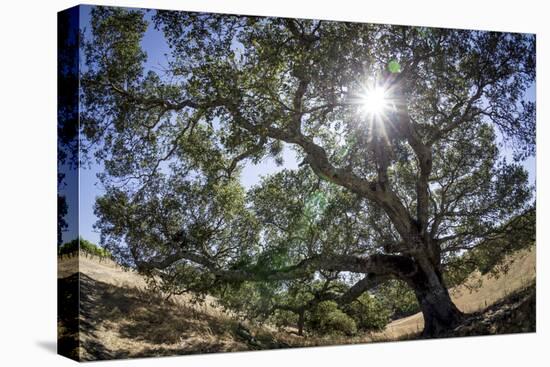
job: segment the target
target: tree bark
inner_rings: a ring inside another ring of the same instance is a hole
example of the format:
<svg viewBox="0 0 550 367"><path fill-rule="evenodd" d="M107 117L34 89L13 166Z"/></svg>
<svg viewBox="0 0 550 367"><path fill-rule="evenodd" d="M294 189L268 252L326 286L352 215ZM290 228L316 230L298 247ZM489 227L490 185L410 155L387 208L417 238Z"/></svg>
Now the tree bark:
<svg viewBox="0 0 550 367"><path fill-rule="evenodd" d="M418 301L424 320L424 328L422 336L428 338L443 336L457 326L463 318L463 314L456 306L453 302L445 285L440 271L432 264L428 261L419 261L419 269L407 281L414 291Z"/></svg>

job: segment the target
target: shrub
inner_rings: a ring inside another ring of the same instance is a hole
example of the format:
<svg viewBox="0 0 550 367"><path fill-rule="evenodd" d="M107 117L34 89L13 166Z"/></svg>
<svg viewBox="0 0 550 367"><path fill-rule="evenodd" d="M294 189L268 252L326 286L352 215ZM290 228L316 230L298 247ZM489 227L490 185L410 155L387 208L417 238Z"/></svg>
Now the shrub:
<svg viewBox="0 0 550 367"><path fill-rule="evenodd" d="M326 301L318 304L312 311L309 318L308 323L309 328L322 334L341 334L350 336L356 334L357 330L356 321L337 307L339 306L335 302L331 301Z"/></svg>
<svg viewBox="0 0 550 367"><path fill-rule="evenodd" d="M298 315L292 311L282 310L276 310L269 318L269 322L276 326L277 328L282 329L289 326L296 326L298 322Z"/></svg>
<svg viewBox="0 0 550 367"><path fill-rule="evenodd" d="M390 320L390 310L377 298L372 296L368 293L365 293L345 307L345 311L355 322L358 329L366 331L375 330L382 330Z"/></svg>

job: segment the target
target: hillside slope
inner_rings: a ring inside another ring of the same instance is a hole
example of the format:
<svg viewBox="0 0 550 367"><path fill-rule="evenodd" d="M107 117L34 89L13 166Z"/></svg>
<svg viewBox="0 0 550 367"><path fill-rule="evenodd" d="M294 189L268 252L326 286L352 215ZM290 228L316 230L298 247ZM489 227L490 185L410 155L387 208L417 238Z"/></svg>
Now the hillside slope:
<svg viewBox="0 0 550 367"><path fill-rule="evenodd" d="M58 296L62 299L73 299L71 306L64 309L66 315L58 324L62 335L58 347L61 353L79 360L93 360L217 352L238 351L257 349L289 347L295 337L264 328L245 326L216 307L212 305L213 299L209 298L202 304L193 304L190 297L185 295L174 296L168 301L147 291L144 279L138 274L132 271L126 271L110 260L103 260L99 262L97 258L80 256L80 262L77 257L62 260L58 267ZM80 314L77 322L75 312L80 299ZM80 339L75 341L80 326ZM80 291L78 296L78 280L80 276ZM247 337L247 333L255 336L253 338Z"/></svg>
<svg viewBox="0 0 550 367"><path fill-rule="evenodd" d="M235 351L272 348L370 342L403 339L417 334L423 327L422 315L418 314L391 322L383 332L347 338L325 337L304 338L265 327L244 325L214 305L214 300L210 298L203 304L193 304L190 297L185 295L172 297L168 302L146 290L146 283L140 275L132 271L126 271L110 260L100 261L96 258L81 256L60 260L58 270L58 282L60 305L68 305L64 310L65 316L57 323L62 335L59 342L60 353L82 360L89 360ZM473 274L467 283L474 284L482 279L482 287L472 292L464 285L451 290L452 297L460 309L479 318L486 316L476 311L488 309L487 314L502 317L501 309L507 309L508 315L523 306L521 297L501 305L497 303L510 295L531 285L535 279L535 251L523 250L514 255L508 272L497 278L486 275ZM462 332L454 335L474 334L472 325L464 325ZM80 303L80 316L74 313ZM80 276L80 291L78 294L78 280ZM80 340L76 338L80 326Z"/></svg>

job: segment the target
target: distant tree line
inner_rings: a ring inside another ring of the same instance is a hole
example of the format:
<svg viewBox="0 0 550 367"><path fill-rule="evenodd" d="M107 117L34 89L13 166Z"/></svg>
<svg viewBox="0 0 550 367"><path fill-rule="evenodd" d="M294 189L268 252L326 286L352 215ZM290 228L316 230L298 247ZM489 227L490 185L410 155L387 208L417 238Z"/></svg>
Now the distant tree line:
<svg viewBox="0 0 550 367"><path fill-rule="evenodd" d="M58 247L58 256L67 255L71 255L77 253L80 251L87 253L91 255L100 257L101 258L111 258L112 256L111 252L81 237L80 238L76 238L71 241L65 243Z"/></svg>

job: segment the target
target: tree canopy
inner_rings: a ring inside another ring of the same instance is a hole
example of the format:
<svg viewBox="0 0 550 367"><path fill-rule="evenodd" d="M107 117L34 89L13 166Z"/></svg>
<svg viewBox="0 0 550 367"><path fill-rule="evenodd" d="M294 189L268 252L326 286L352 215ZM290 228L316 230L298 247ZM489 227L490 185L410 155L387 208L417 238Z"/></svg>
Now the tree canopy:
<svg viewBox="0 0 550 367"><path fill-rule="evenodd" d="M524 96L535 80L535 40L534 35L464 30L166 11L156 11L149 19L143 11L118 8L93 8L90 35L83 44L87 69L81 74L83 110L80 117L85 153L101 161L105 171L99 176L107 193L98 199L95 208L102 241L120 261L162 280L164 289L214 293L231 305L231 295L251 283L258 294L253 310L300 309L333 302L343 308L383 281L397 279L412 288L425 318L425 335L432 336L456 324L461 315L450 299L444 275L460 265L463 254L483 245L495 258L533 241L533 201L527 173L520 162L535 152L535 104ZM297 170L282 169L247 191L239 182L242 165L271 157L284 166L282 151L285 143L295 149L301 162ZM148 25L163 33L170 51L163 71L145 70L146 52L140 44ZM375 91L380 91L383 104L376 111L367 109ZM513 152L513 160L503 159L503 144ZM522 234L526 241L510 240Z"/></svg>

